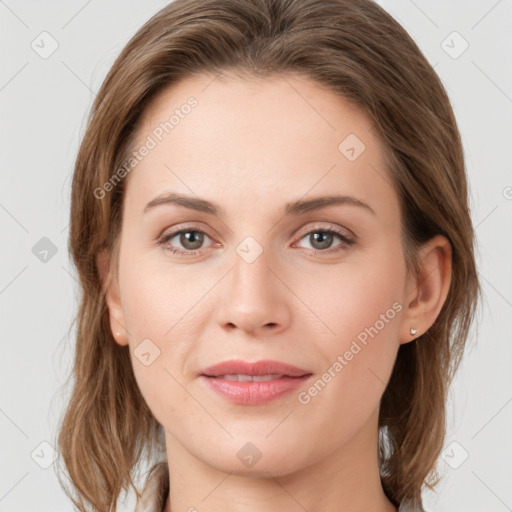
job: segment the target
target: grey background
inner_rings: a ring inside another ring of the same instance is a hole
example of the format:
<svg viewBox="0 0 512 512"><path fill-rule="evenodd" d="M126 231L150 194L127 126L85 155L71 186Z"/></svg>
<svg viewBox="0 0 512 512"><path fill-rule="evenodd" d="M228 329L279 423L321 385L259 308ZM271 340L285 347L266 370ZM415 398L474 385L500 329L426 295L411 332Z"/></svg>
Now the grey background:
<svg viewBox="0 0 512 512"><path fill-rule="evenodd" d="M0 219L2 230L2 263L0 267L0 307L2 334L0 365L0 512L73 510L58 483L52 464L52 441L69 392L62 386L70 371L74 330L68 332L76 307L78 286L67 252L70 183L74 159L93 97L118 53L143 22L167 3L163 1L56 1L48 2L0 0L0 132L2 184L0 188ZM474 329L469 350L450 394L449 413L450 425L440 469L444 477L436 492L424 494L427 511L512 511L512 371L511 317L512 313L511 229L512 209L512 63L511 0L459 1L381 0L380 4L406 28L437 71L450 96L462 134L470 182L472 215L478 238L478 264L486 301L480 307L478 332ZM30 45L51 49L51 38L39 35L46 30L59 46L49 58L42 58ZM466 40L470 46L454 59Z"/></svg>

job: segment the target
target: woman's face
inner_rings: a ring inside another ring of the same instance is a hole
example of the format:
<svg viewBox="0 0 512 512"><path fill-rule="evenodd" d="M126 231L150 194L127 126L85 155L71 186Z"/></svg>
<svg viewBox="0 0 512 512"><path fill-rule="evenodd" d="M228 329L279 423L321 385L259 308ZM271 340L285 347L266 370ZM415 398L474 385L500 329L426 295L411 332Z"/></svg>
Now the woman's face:
<svg viewBox="0 0 512 512"><path fill-rule="evenodd" d="M390 376L400 342L408 341L404 313L410 290L402 251L399 201L384 167L384 148L366 114L312 81L296 77L264 79L216 78L202 75L183 81L162 93L144 114L138 135L137 159L127 178L119 258L118 292L108 295L113 329L122 332L116 342L129 345L136 380L152 412L165 429L169 452L180 452L228 473L284 475L348 450L376 450L379 401ZM207 367L229 360L282 362L303 369L306 377L274 377L285 370L269 370L273 383L239 382L202 375ZM188 197L187 201L164 201L171 194ZM323 198L352 198L326 202L314 201ZM272 398L272 392L279 388L286 392Z"/></svg>

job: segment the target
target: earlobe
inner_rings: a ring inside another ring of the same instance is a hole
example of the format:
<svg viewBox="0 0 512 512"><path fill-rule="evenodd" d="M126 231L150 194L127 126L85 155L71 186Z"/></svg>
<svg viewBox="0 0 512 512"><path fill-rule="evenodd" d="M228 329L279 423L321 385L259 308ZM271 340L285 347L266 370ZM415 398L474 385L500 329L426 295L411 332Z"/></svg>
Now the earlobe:
<svg viewBox="0 0 512 512"><path fill-rule="evenodd" d="M125 327L124 316L121 303L117 279L113 275L110 263L110 254L105 250L101 250L97 256L97 266L101 281L110 321L110 326L115 342L122 346L128 345L127 333Z"/></svg>
<svg viewBox="0 0 512 512"><path fill-rule="evenodd" d="M401 344L410 342L417 338L427 331L434 323L440 312L447 298L451 282L452 256L451 245L447 238L442 235L437 235L420 248L420 273L408 282L407 306L403 317L400 336Z"/></svg>

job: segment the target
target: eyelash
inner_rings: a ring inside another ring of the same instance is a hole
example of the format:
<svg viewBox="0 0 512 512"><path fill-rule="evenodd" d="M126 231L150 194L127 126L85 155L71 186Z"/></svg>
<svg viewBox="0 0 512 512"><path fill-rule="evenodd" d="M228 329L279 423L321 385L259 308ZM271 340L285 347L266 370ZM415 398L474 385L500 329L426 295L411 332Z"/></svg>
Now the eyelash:
<svg viewBox="0 0 512 512"><path fill-rule="evenodd" d="M345 234L333 228L315 227L303 234L302 234L298 240L299 241L313 233L323 233L337 235L343 243L336 247L323 250L311 249L315 255L319 254L323 255L341 251L356 243L356 240L349 237ZM211 238L207 232L194 226L189 226L173 232L163 234L158 241L158 245L163 247L174 255L178 255L186 257L196 256L195 255L202 250L195 251L191 250L173 249L164 246L169 240L180 234L190 232L201 233Z"/></svg>

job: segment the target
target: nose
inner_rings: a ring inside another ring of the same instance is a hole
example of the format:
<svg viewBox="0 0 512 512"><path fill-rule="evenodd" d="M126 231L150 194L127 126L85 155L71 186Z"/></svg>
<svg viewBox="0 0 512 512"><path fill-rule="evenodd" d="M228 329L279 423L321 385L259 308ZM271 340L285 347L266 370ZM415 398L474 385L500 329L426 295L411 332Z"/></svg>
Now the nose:
<svg viewBox="0 0 512 512"><path fill-rule="evenodd" d="M217 311L219 323L223 329L230 330L237 328L252 335L276 333L287 328L291 318L290 300L294 297L283 283L276 265L272 265L272 258L264 250L253 262L235 253L233 263L233 267L222 283L222 292Z"/></svg>

